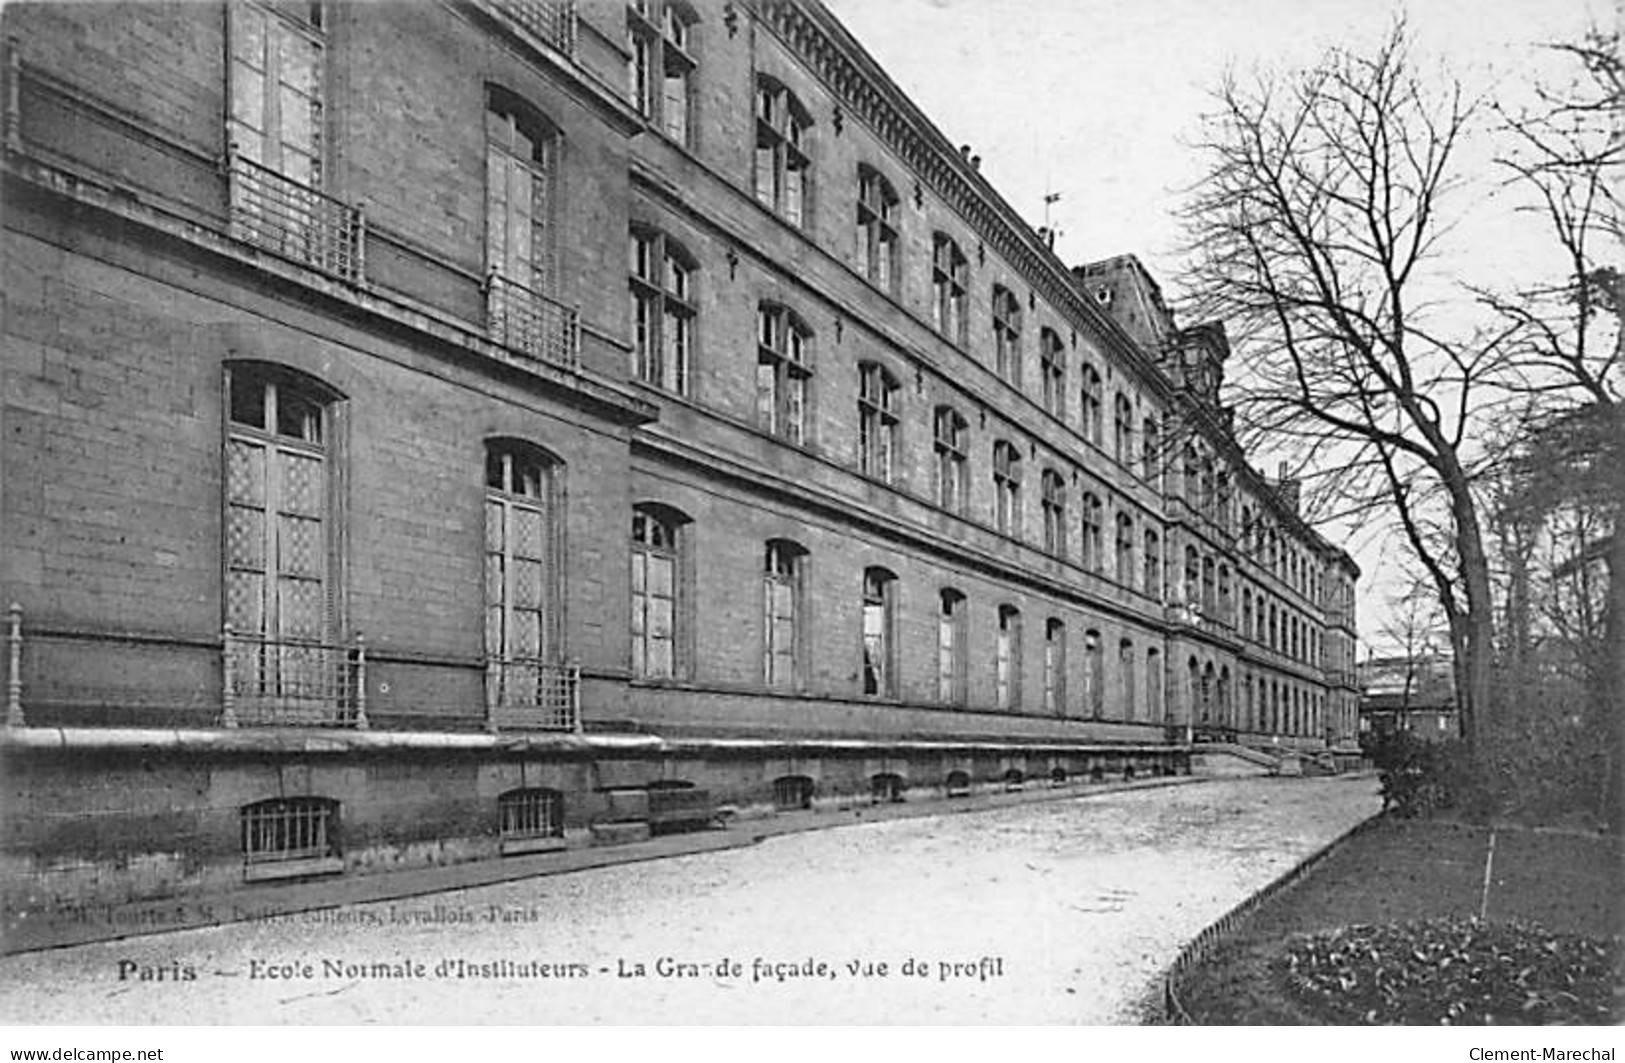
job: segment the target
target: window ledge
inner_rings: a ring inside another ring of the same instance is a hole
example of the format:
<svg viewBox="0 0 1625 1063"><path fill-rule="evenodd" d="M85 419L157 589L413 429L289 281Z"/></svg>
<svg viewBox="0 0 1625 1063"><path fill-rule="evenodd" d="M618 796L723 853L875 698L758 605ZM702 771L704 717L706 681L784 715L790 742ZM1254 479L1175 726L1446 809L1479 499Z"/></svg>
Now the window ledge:
<svg viewBox="0 0 1625 1063"><path fill-rule="evenodd" d="M254 862L246 864L244 870L244 880L249 882L278 880L318 875L338 874L343 872L344 866L342 857L330 856L291 860Z"/></svg>
<svg viewBox="0 0 1625 1063"><path fill-rule="evenodd" d="M560 851L569 847L566 838L555 836L542 836L529 838L509 838L501 840L500 851L502 856L520 855Z"/></svg>

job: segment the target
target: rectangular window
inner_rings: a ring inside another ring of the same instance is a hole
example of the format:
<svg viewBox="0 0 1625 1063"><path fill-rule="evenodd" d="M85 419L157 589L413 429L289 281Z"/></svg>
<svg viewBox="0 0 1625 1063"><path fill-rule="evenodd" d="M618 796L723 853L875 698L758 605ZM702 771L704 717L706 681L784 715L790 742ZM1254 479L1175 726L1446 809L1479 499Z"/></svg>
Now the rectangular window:
<svg viewBox="0 0 1625 1063"><path fill-rule="evenodd" d="M865 474L891 483L894 473L898 413L897 409L899 388L895 379L881 365L866 363L860 367L859 424L860 467Z"/></svg>
<svg viewBox="0 0 1625 1063"><path fill-rule="evenodd" d="M1052 619L1046 623L1045 642L1043 710L1050 715L1064 713L1065 697L1065 624L1058 620Z"/></svg>
<svg viewBox="0 0 1625 1063"><path fill-rule="evenodd" d="M238 153L273 172L311 189L321 188L324 120L323 95L323 48L319 25L307 19L284 18L267 5L244 2L228 5L230 45L230 105L226 139Z"/></svg>
<svg viewBox="0 0 1625 1063"><path fill-rule="evenodd" d="M763 305L759 311L759 341L756 386L758 423L764 430L798 445L806 441L806 398L811 371L807 353L807 337L798 319L783 307Z"/></svg>
<svg viewBox="0 0 1625 1063"><path fill-rule="evenodd" d="M870 696L893 696L895 692L891 668L894 576L882 569L865 569L862 606L863 644L863 693Z"/></svg>
<svg viewBox="0 0 1625 1063"><path fill-rule="evenodd" d="M996 706L1001 709L1019 708L1020 703L1020 672L1021 668L1020 613L1012 606L1002 606L999 611L995 661L995 684Z"/></svg>
<svg viewBox="0 0 1625 1063"><path fill-rule="evenodd" d="M790 687L796 682L799 602L801 570L804 554L799 547L785 541L775 540L767 543L764 570L764 680L769 687Z"/></svg>
<svg viewBox="0 0 1625 1063"><path fill-rule="evenodd" d="M945 234L936 233L933 240L933 300L932 305L934 325L939 333L951 341L963 345L968 337L965 309L968 275L968 263L957 244Z"/></svg>
<svg viewBox="0 0 1625 1063"><path fill-rule="evenodd" d="M890 292L896 291L898 242L897 218L898 197L888 182L873 170L859 166L859 195L856 210L857 244L861 265L868 279L883 290Z"/></svg>
<svg viewBox="0 0 1625 1063"><path fill-rule="evenodd" d="M549 726L573 725L573 707L565 707L553 665L558 648L556 570L552 555L551 470L539 456L521 445L491 445L487 448L485 567L486 589L485 643L489 670L488 702L494 707L523 709L558 708L559 718L539 721Z"/></svg>
<svg viewBox="0 0 1625 1063"><path fill-rule="evenodd" d="M676 643L678 580L677 526L651 513L636 510L633 515L631 556L632 574L631 631L633 675L648 678L672 678L677 674Z"/></svg>
<svg viewBox="0 0 1625 1063"><path fill-rule="evenodd" d="M968 500L968 464L966 451L968 428L963 418L950 407L937 407L934 419L934 451L936 464L937 503L946 510L962 514Z"/></svg>
<svg viewBox="0 0 1625 1063"><path fill-rule="evenodd" d="M756 138L756 196L761 203L794 225L801 226L805 219L806 176L810 167L810 159L804 150L811 124L806 111L788 90L766 78L759 78L757 91Z"/></svg>
<svg viewBox="0 0 1625 1063"><path fill-rule="evenodd" d="M658 232L640 231L630 237L630 284L633 332L633 372L637 379L682 395L688 393L696 305L692 297L693 271L687 254L678 244Z"/></svg>
<svg viewBox="0 0 1625 1063"><path fill-rule="evenodd" d="M256 373L246 368L234 368L228 377L229 421L226 445L226 621L233 634L231 686L240 714L266 722L334 722L334 714L349 698L343 651L329 645L336 625L336 589L332 582L334 541L331 522L327 410L316 393L289 378Z"/></svg>
<svg viewBox="0 0 1625 1063"><path fill-rule="evenodd" d="M938 700L945 704L957 705L964 703L964 655L965 633L964 626L965 598L955 591L945 590L940 593L938 636Z"/></svg>

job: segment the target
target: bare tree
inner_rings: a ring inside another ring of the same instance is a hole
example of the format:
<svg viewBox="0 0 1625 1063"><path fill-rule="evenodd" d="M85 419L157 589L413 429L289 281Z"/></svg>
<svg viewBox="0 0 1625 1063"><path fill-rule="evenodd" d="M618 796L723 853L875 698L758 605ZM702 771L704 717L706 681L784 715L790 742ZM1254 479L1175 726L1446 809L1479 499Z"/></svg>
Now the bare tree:
<svg viewBox="0 0 1625 1063"><path fill-rule="evenodd" d="M1238 417L1244 427L1297 436L1311 460L1335 455L1337 475L1319 480L1322 491L1346 504L1393 516L1443 607L1454 652L1463 735L1472 744L1489 709L1494 647L1494 610L1470 449L1473 428L1505 359L1500 335L1475 333L1454 341L1436 302L1442 282L1429 274L1445 231L1459 144L1479 112L1455 81L1431 89L1409 59L1405 26L1399 22L1371 55L1335 48L1311 69L1284 75L1262 75L1245 85L1232 76L1221 85L1200 149L1207 161L1205 177L1192 189L1184 216L1190 265L1182 284L1197 319L1219 318L1229 327L1245 370L1234 387Z"/></svg>
<svg viewBox="0 0 1625 1063"><path fill-rule="evenodd" d="M1554 551L1543 596L1534 606L1571 649L1585 679L1593 722L1609 733L1613 763L1625 752L1625 716L1616 705L1625 687L1625 535L1619 534L1619 514L1625 499L1625 417L1620 378L1625 359L1625 218L1618 190L1625 175L1625 63L1619 55L1620 34L1593 28L1579 41L1547 46L1571 60L1572 79L1560 86L1537 85L1535 104L1518 109L1496 107L1507 148L1498 158L1510 189L1528 200L1519 210L1541 222L1561 257L1561 271L1547 281L1506 292L1479 290L1479 299L1510 327L1508 348L1516 373L1507 386L1529 395L1522 445L1506 480L1513 487L1504 509L1518 525L1545 536ZM1612 811L1619 822L1625 800L1617 770L1610 770ZM1526 624L1530 602L1520 603Z"/></svg>

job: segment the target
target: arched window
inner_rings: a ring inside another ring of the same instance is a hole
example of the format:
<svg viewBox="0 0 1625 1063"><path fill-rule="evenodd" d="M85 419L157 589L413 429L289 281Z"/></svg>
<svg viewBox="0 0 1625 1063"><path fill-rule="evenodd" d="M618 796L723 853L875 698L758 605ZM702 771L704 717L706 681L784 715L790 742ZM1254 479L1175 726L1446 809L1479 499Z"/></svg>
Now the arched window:
<svg viewBox="0 0 1625 1063"><path fill-rule="evenodd" d="M816 788L813 778L803 775L787 775L774 779L773 786L775 808L781 811L811 809Z"/></svg>
<svg viewBox="0 0 1625 1063"><path fill-rule="evenodd" d="M1102 636L1099 631L1091 629L1085 632L1085 697L1089 716L1096 719L1103 715L1105 698L1105 678Z"/></svg>
<svg viewBox="0 0 1625 1063"><path fill-rule="evenodd" d="M1040 331L1040 362L1042 378L1042 401L1044 409L1060 420L1065 418L1066 357L1065 348L1059 335L1052 329L1046 326Z"/></svg>
<svg viewBox="0 0 1625 1063"><path fill-rule="evenodd" d="M804 616L802 601L807 550L790 540L774 539L766 542L764 558L764 643L764 681L770 687L790 687L798 681L798 662Z"/></svg>
<svg viewBox="0 0 1625 1063"><path fill-rule="evenodd" d="M340 534L333 518L335 507L334 420L338 395L310 377L277 366L246 362L229 364L226 373L228 419L225 458L226 585L224 622L231 628L232 688L238 716L265 722L332 722L349 711L351 696L343 679L344 651L331 647L341 629L338 586Z"/></svg>
<svg viewBox="0 0 1625 1063"><path fill-rule="evenodd" d="M1114 399L1114 456L1118 463L1126 468L1131 467L1134 459L1132 440L1132 404L1127 395L1119 392Z"/></svg>
<svg viewBox="0 0 1625 1063"><path fill-rule="evenodd" d="M944 509L957 513L962 513L968 499L968 427L964 418L952 407L940 406L934 410L934 433L933 446L935 461L937 503Z"/></svg>
<svg viewBox="0 0 1625 1063"><path fill-rule="evenodd" d="M757 79L756 102L756 145L755 160L756 198L765 206L799 228L804 224L811 160L807 150L810 140L811 120L807 111L789 90L770 78L762 76Z"/></svg>
<svg viewBox="0 0 1625 1063"><path fill-rule="evenodd" d="M1119 646L1119 673L1121 677L1123 701L1122 720L1133 721L1136 717L1137 710L1136 701L1135 678L1138 670L1132 640L1122 639Z"/></svg>
<svg viewBox="0 0 1625 1063"><path fill-rule="evenodd" d="M1204 617L1211 618L1216 617L1216 570L1215 561L1212 556L1205 556L1202 561L1202 587L1201 610Z"/></svg>
<svg viewBox="0 0 1625 1063"><path fill-rule="evenodd" d="M693 11L675 0L639 0L627 6L630 93L634 107L666 136L686 146L690 144L691 83L696 66L693 46L694 28L698 20Z"/></svg>
<svg viewBox="0 0 1625 1063"><path fill-rule="evenodd" d="M679 394L687 394L690 388L692 352L697 305L694 289L695 266L685 249L659 231L635 229L630 236L631 273L630 278L634 378Z"/></svg>
<svg viewBox="0 0 1625 1063"><path fill-rule="evenodd" d="M1041 498L1044 526L1043 530L1045 551L1057 557L1065 557L1067 552L1067 541L1065 519L1065 494L1064 481L1060 473L1053 469L1046 469L1043 473L1041 483Z"/></svg>
<svg viewBox="0 0 1625 1063"><path fill-rule="evenodd" d="M871 167L860 164L858 168L859 193L856 208L857 249L860 267L869 280L884 291L896 293L899 281L898 196L888 181Z"/></svg>
<svg viewBox="0 0 1625 1063"><path fill-rule="evenodd" d="M1185 551L1184 596L1185 604L1193 608L1198 606L1200 602L1200 589L1201 567L1200 558L1196 549L1193 545L1187 545Z"/></svg>
<svg viewBox="0 0 1625 1063"><path fill-rule="evenodd" d="M1001 605L998 611L998 627L995 648L995 705L1001 709L1019 708L1021 699L1021 615L1018 608L1008 605Z"/></svg>
<svg viewBox="0 0 1625 1063"><path fill-rule="evenodd" d="M488 324L495 340L522 352L552 362L573 362L574 350L568 320L552 297L556 282L556 195L558 139L551 125L511 94L493 86L489 91L486 118L487 170L486 265L488 280Z"/></svg>
<svg viewBox="0 0 1625 1063"><path fill-rule="evenodd" d="M1218 568L1218 616L1221 621L1227 624L1233 624L1233 607L1231 593L1230 568L1227 564L1221 563Z"/></svg>
<svg viewBox="0 0 1625 1063"><path fill-rule="evenodd" d="M1102 444L1103 426L1103 387L1101 377L1098 371L1092 364L1085 362L1081 368L1082 385L1081 390L1081 417L1083 434L1088 441L1098 446Z"/></svg>
<svg viewBox="0 0 1625 1063"><path fill-rule="evenodd" d="M1156 600L1162 600L1161 544L1157 532L1149 528L1145 531L1143 552L1144 576L1143 593Z"/></svg>
<svg viewBox="0 0 1625 1063"><path fill-rule="evenodd" d="M966 294L968 287L968 262L955 241L945 233L937 232L933 236L932 279L932 301L933 323L939 333L952 342L963 345L967 342Z"/></svg>
<svg viewBox="0 0 1625 1063"><path fill-rule="evenodd" d="M1163 699L1163 672L1160 652L1155 647L1148 647L1146 654L1146 714L1148 719L1155 721L1160 717L1169 718Z"/></svg>
<svg viewBox="0 0 1625 1063"><path fill-rule="evenodd" d="M681 549L688 519L676 510L654 505L640 505L633 510L631 532L631 663L633 676L648 678L672 678L686 673L684 629L684 582Z"/></svg>
<svg viewBox="0 0 1625 1063"><path fill-rule="evenodd" d="M993 454L993 471L995 492L995 523L998 530L1004 534L1019 537L1021 533L1021 504L1020 495L1021 473L1021 459L1015 446L1007 441L1001 440L995 443Z"/></svg>
<svg viewBox="0 0 1625 1063"><path fill-rule="evenodd" d="M765 431L799 445L806 441L807 405L812 372L810 354L811 334L799 317L785 307L774 304L761 304L758 313L759 328L756 398L758 424Z"/></svg>
<svg viewBox="0 0 1625 1063"><path fill-rule="evenodd" d="M1100 498L1090 491L1086 491L1082 497L1082 519L1081 526L1082 538L1080 550L1082 563L1084 567L1093 571L1102 571L1105 563L1103 544L1103 506Z"/></svg>
<svg viewBox="0 0 1625 1063"><path fill-rule="evenodd" d="M488 664L488 705L495 709L562 708L557 663L561 655L556 537L561 523L555 508L555 462L539 448L517 440L493 440L486 447L486 608L485 641Z"/></svg>
<svg viewBox="0 0 1625 1063"><path fill-rule="evenodd" d="M966 600L964 595L956 590L944 588L939 595L938 653L938 700L945 704L956 705L963 704L965 700L966 634Z"/></svg>
<svg viewBox="0 0 1625 1063"><path fill-rule="evenodd" d="M865 474L887 482L892 482L895 470L896 440L899 420L900 390L896 380L884 367L876 363L860 363L859 416L859 452L861 469Z"/></svg>
<svg viewBox="0 0 1625 1063"><path fill-rule="evenodd" d="M1188 659L1187 671L1188 679L1188 693L1190 712L1187 722L1196 722L1201 711L1202 696L1201 673L1200 662L1193 656Z"/></svg>
<svg viewBox="0 0 1625 1063"><path fill-rule="evenodd" d="M1064 714L1066 659L1065 649L1066 633L1065 624L1059 619L1049 618L1045 626L1045 638L1043 710L1051 714Z"/></svg>
<svg viewBox="0 0 1625 1063"><path fill-rule="evenodd" d="M862 675L863 693L869 696L892 697L896 695L894 659L895 655L895 574L884 568L870 567L864 570L862 594Z"/></svg>
<svg viewBox="0 0 1625 1063"><path fill-rule="evenodd" d="M1124 587L1133 587L1135 569L1133 553L1135 534L1133 517L1125 512L1119 512L1116 517L1116 581Z"/></svg>
<svg viewBox="0 0 1625 1063"><path fill-rule="evenodd" d="M1021 347L1022 313L1020 302L1012 292L1003 286L995 285L992 294L992 309L997 375L1019 389L1022 382Z"/></svg>

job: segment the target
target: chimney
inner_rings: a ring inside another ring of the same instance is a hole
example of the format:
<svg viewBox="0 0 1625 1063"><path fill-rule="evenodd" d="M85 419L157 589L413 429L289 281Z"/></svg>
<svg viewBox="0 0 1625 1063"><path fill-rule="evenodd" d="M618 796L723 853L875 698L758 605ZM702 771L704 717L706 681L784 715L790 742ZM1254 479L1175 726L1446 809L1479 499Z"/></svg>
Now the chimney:
<svg viewBox="0 0 1625 1063"><path fill-rule="evenodd" d="M977 155L972 155L970 161L972 168L979 171L981 159L981 156Z"/></svg>
<svg viewBox="0 0 1625 1063"><path fill-rule="evenodd" d="M1301 487L1299 479L1288 476L1288 464L1283 461L1278 464L1278 477L1275 483L1275 489L1278 496L1282 501L1296 516L1299 512Z"/></svg>

